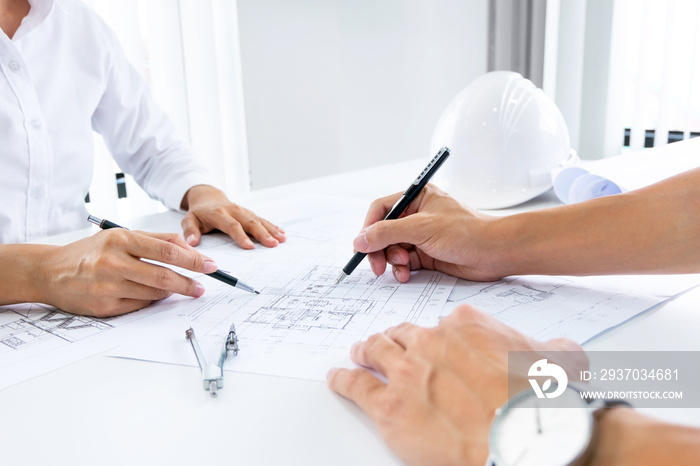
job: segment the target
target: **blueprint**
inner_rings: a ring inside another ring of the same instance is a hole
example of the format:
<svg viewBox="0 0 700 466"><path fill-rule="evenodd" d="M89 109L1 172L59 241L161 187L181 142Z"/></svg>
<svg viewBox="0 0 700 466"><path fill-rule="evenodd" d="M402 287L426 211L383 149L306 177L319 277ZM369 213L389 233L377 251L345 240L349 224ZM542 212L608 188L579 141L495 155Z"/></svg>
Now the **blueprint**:
<svg viewBox="0 0 700 466"><path fill-rule="evenodd" d="M352 252L348 246L362 221L361 215L351 216L348 212L363 213L363 206L347 207L336 199L308 200L297 204L314 207L282 223L290 240L275 250L261 249L251 252L231 247L229 240L212 237L200 249L247 283L261 291L261 295L251 295L202 278L208 292L198 300L168 300L158 304L162 309L155 317L139 323L148 327L143 338L134 338L111 353L115 356L196 366L196 360L184 337L184 331L191 326L195 331L206 354L214 361L231 323L236 324L241 351L225 368L230 370L322 380L330 366L354 367L347 354L351 344L404 321L427 327L434 326L457 306L469 303L524 333L538 339L567 337L581 343L700 283L698 275L665 277L651 276L560 277L532 276L510 277L494 282L482 283L456 279L437 272L423 270L415 272L407 284L399 284L389 272L376 278L365 261L337 287L332 285ZM290 212L281 210L279 216Z"/></svg>
<svg viewBox="0 0 700 466"><path fill-rule="evenodd" d="M591 277L537 276L507 277L496 282L480 283L459 279L448 300L444 314L460 304L469 304L486 312L519 331L540 340L563 337L571 339L582 344L604 331L614 327L666 300L699 284L700 275L650 276L613 276Z"/></svg>
<svg viewBox="0 0 700 466"><path fill-rule="evenodd" d="M118 336L115 330L127 324L151 315L151 311L147 310L107 319L99 319L66 313L54 307L41 304L19 304L0 307L0 375L0 389L30 377L109 349L118 344Z"/></svg>
<svg viewBox="0 0 700 466"><path fill-rule="evenodd" d="M581 343L700 283L699 276L511 277L488 283L470 282L425 269L414 273L408 284L399 284L389 272L376 278L365 261L339 285L333 286L338 274L352 254L352 240L362 223L368 202L362 200L325 196L303 195L254 206L256 211L286 229L288 241L276 248L244 251L222 234L205 235L198 250L215 259L219 267L263 292L259 295L249 294L208 277L187 272L205 285L206 293L197 299L174 295L145 309L116 318L96 319L71 315L49 306L33 304L0 307L0 389L25 379L115 347L110 354L123 357L194 366L198 365L184 332L192 326L210 363L215 360L231 323L235 323L240 340L240 353L225 365L228 370L322 380L330 367L354 367L347 352L352 343L405 321L430 328L462 303L476 306L522 332L541 340L565 336ZM153 231L179 231L175 223L154 224Z"/></svg>
<svg viewBox="0 0 700 466"><path fill-rule="evenodd" d="M115 318L101 319L73 315L44 304L19 304L0 307L0 389L112 348L141 334L146 340L154 330L147 322L149 317L160 312L172 310L179 316L180 309L199 304L197 300L180 296L173 296L145 309ZM352 237L361 224L367 203L357 199L304 195L258 206L262 212L267 210L272 218L287 231L288 245L273 249L259 247L254 251L245 251L235 246L231 239L221 234L205 235L199 249L214 256L220 265L226 264L240 277L250 265L270 257L283 262L289 258L307 254L315 250L317 254L337 248L334 252L344 251L350 254ZM174 223L171 216L165 215L154 219L151 230L165 232L179 231L179 219ZM196 276L207 288L206 299L233 290L208 277ZM178 268L182 274L193 276L198 275Z"/></svg>
<svg viewBox="0 0 700 466"><path fill-rule="evenodd" d="M248 267L243 280L261 291L261 295L252 295L223 285L209 292L209 297L175 305L148 321L148 327L173 330L159 332L160 337L138 338L114 351L112 355L165 362L197 364L188 345L184 344L184 331L191 326L204 350L214 360L231 323L235 323L241 348L238 356L229 364L233 370L323 380L329 367L339 364L348 365L348 350L353 343L402 322L412 322L426 327L437 324L456 279L438 272L424 271L416 274L409 284L399 284L389 272L377 278L367 266L358 268L338 286L333 285L347 257L306 256L286 260L278 258L274 261L256 260Z"/></svg>

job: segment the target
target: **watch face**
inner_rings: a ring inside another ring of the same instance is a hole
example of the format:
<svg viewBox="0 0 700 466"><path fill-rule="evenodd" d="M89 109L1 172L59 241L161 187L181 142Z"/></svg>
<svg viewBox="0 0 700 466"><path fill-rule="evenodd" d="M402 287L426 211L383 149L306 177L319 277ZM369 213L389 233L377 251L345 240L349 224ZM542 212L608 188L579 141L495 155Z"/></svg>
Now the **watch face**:
<svg viewBox="0 0 700 466"><path fill-rule="evenodd" d="M497 466L558 466L567 465L572 462L584 452L590 441L593 429L593 414L576 390L569 388L558 397L553 399L538 399L533 390L526 390L510 400L501 410L493 424L490 436L490 445L491 453Z"/></svg>

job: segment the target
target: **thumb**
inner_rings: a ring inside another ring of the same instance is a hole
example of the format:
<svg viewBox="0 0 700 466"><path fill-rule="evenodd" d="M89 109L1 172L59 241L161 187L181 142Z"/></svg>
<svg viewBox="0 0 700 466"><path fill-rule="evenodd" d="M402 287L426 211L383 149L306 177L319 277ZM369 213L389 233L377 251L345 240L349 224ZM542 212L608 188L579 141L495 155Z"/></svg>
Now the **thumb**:
<svg viewBox="0 0 700 466"><path fill-rule="evenodd" d="M393 244L406 243L417 245L420 237L418 232L422 229L418 227L419 215L413 215L394 220L384 220L373 224L362 230L353 241L353 247L358 251L367 253L382 250Z"/></svg>
<svg viewBox="0 0 700 466"><path fill-rule="evenodd" d="M187 212L185 216L181 222L181 226L183 230L183 235L187 244L191 246L195 246L198 245L201 239L200 223L196 216L191 212Z"/></svg>

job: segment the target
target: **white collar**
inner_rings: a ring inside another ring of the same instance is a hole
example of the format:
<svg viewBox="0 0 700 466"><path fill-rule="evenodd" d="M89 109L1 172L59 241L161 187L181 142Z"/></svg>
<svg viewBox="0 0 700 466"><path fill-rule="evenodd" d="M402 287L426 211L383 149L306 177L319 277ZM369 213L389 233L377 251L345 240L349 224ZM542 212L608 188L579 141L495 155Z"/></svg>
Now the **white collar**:
<svg viewBox="0 0 700 466"><path fill-rule="evenodd" d="M28 0L30 6L30 10L26 17L24 17L20 26L13 37L13 41L16 41L43 22L53 9L55 3L58 3L58 0Z"/></svg>

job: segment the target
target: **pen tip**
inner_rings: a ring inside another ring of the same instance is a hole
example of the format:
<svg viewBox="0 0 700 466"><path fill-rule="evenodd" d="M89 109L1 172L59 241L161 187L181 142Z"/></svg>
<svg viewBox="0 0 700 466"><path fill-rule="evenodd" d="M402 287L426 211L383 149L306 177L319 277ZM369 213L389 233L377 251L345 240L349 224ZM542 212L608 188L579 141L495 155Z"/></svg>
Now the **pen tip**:
<svg viewBox="0 0 700 466"><path fill-rule="evenodd" d="M345 272L341 272L341 273L338 277L335 283L334 282L334 286L338 285L341 281L342 282L347 275Z"/></svg>
<svg viewBox="0 0 700 466"><path fill-rule="evenodd" d="M254 290L255 294L260 294L260 292L256 290L255 291Z"/></svg>

